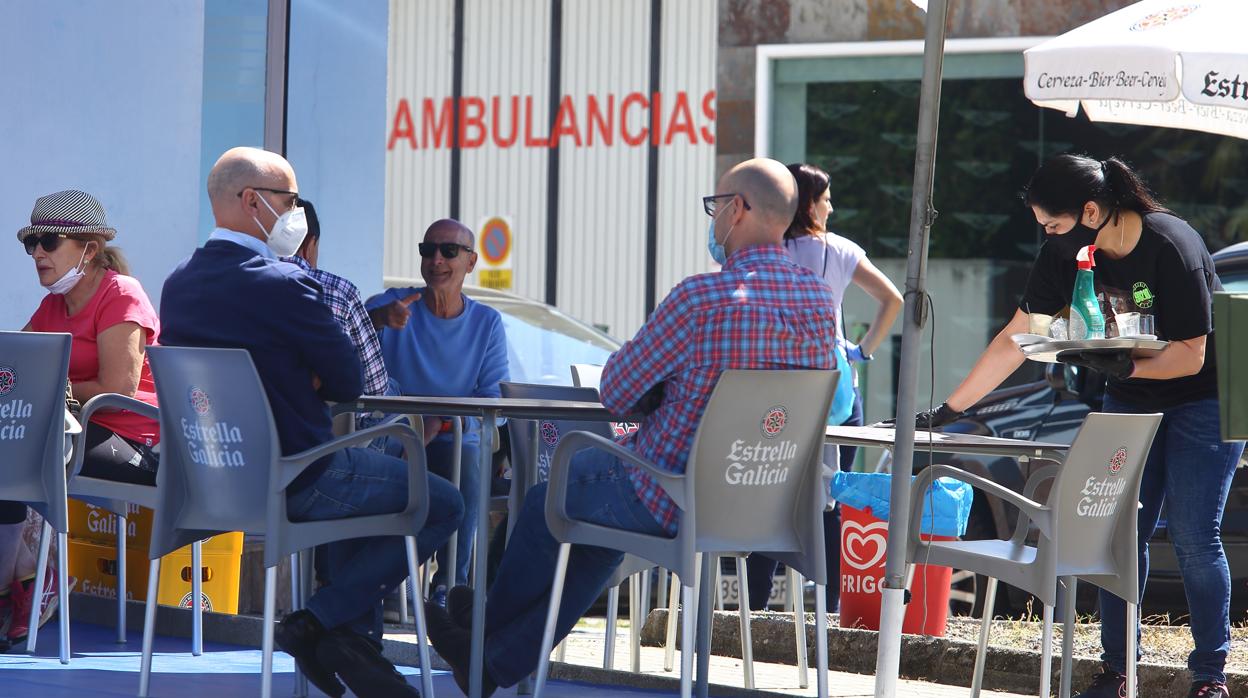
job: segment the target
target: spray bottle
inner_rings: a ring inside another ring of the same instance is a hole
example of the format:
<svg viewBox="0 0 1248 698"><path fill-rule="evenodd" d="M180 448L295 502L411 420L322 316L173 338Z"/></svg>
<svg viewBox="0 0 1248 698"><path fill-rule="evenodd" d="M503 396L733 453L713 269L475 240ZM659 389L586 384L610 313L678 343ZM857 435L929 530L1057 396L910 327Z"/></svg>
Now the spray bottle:
<svg viewBox="0 0 1248 698"><path fill-rule="evenodd" d="M1070 339L1105 339L1105 319L1095 292L1093 268L1095 264L1093 254L1096 249L1095 245L1089 245L1080 249L1077 255L1078 269L1072 297Z"/></svg>

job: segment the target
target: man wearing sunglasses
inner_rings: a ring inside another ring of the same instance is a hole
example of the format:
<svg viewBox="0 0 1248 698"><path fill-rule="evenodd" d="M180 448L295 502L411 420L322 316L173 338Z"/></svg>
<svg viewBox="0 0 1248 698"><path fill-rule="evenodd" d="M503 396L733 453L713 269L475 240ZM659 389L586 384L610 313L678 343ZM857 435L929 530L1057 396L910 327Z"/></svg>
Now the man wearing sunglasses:
<svg viewBox="0 0 1248 698"><path fill-rule="evenodd" d="M387 369L403 394L466 397L500 397L499 382L509 380L506 339L500 313L463 295L464 281L477 262L473 232L459 221L444 219L429 225L418 248L425 287L393 288L367 302L376 323L379 316L389 318L378 333ZM435 574L430 598L440 605L444 603L447 589L456 584L466 584L477 517L477 490L480 477L492 477L492 473L480 473L478 427L475 419L465 421L460 452L460 488L465 505L464 518L458 532L456 568L452 576L442 563ZM426 460L430 472L449 478L454 454L454 441L449 420L426 418L426 431L438 433L426 446ZM438 551L439 561L447 561L446 550Z"/></svg>
<svg viewBox="0 0 1248 698"><path fill-rule="evenodd" d="M279 155L254 148L234 148L222 155L209 174L207 186L216 226L208 241L175 269L165 282L161 303L162 345L248 349L268 396L283 455L292 455L333 439L327 401L352 401L363 391L363 373L357 349L322 299L323 288L298 266L278 260L297 251L307 231L304 212L297 204L298 188L292 166ZM327 582L309 598L304 609L288 614L275 629L276 644L293 657L315 687L333 697L344 695L343 682L358 696L420 696L381 654L382 598L407 577L406 552L402 537L375 537L331 543L328 547ZM287 487L287 513L293 521L309 521L402 511L407 502L407 462L368 448L348 448L318 460ZM422 562L457 529L463 509L459 494L448 481L432 475L428 479L429 513L424 527L415 533Z"/></svg>

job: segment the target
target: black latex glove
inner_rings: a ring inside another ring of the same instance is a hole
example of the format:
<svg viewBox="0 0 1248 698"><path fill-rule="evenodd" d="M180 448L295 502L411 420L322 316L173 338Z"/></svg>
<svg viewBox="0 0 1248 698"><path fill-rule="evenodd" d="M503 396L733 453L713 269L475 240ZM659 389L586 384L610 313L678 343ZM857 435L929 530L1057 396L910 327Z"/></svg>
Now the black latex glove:
<svg viewBox="0 0 1248 698"><path fill-rule="evenodd" d="M953 422L961 417L963 413L952 409L946 403L942 403L938 408L917 413L915 419L915 429L937 429ZM888 419L871 426L890 427L895 427L895 419Z"/></svg>
<svg viewBox="0 0 1248 698"><path fill-rule="evenodd" d="M1074 351L1076 352L1064 352L1059 356L1059 360L1065 363L1097 371L1111 378L1122 380L1130 377L1135 369L1134 362L1128 351L1112 352L1108 353L1098 352Z"/></svg>

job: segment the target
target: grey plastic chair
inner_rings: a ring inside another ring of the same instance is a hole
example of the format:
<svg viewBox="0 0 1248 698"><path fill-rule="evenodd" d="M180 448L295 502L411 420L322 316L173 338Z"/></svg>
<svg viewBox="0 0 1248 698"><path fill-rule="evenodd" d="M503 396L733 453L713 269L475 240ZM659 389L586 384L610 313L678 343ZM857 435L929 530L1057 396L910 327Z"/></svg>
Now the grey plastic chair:
<svg viewBox="0 0 1248 698"><path fill-rule="evenodd" d="M126 593L127 583L126 560L126 520L129 504L155 509L158 503L157 487L89 477L81 474L85 454L86 436L85 428L76 436L72 465L68 482L68 496L107 510L117 516L117 637L119 643L126 643ZM79 417L83 426L89 422L94 413L102 409L125 409L159 421L159 408L123 395L109 393L95 396L83 404ZM192 656L202 655L202 605L192 603ZM202 556L201 541L192 543L192 567L196 572L191 582L194 598L200 598L202 583ZM157 589L151 588L148 594L157 595Z"/></svg>
<svg viewBox="0 0 1248 698"><path fill-rule="evenodd" d="M681 696L691 696L695 613L697 617L698 694L705 697L708 686L712 561L719 555L763 551L809 576L819 587L816 618L819 697L827 696L826 618L821 588L826 582L822 522L829 476L820 460L824 426L837 376L837 371L724 371L710 398L697 431L684 475L668 471L608 439L584 432L566 435L554 453L545 514L552 535L561 542L544 635L535 694L543 691L571 544L595 545L628 552L674 571L681 579L684 613L682 619ZM616 529L571 519L566 510L569 465L574 452L591 447L604 450L649 474L682 510L676 537L669 538ZM698 581L700 601L694 604L694 579Z"/></svg>
<svg viewBox="0 0 1248 698"><path fill-rule="evenodd" d="M1134 620L1138 598L1137 517L1139 487L1145 461L1163 415L1091 413L1083 424L1062 466L1042 469L1030 478L1022 494L949 465L931 465L917 476L913 490L906 562L953 567L988 575L989 582L972 687L972 697L980 692L997 579L1037 596L1043 605L1042 656L1039 696L1050 696L1053 610L1057 600L1059 582L1066 587L1063 612L1064 634L1060 697L1069 698L1076 580L1083 579L1124 599L1128 607L1127 696L1136 696ZM1019 521L1011 540L923 541L918 536L924 494L934 478L947 477L966 482L1019 508ZM1033 500L1040 485L1049 480L1053 481L1044 504ZM1026 544L1030 521L1040 531L1036 546Z"/></svg>
<svg viewBox="0 0 1248 698"><path fill-rule="evenodd" d="M579 430L611 439L611 428L607 422L564 420L522 420L510 419L512 478L509 512L509 526L513 525L519 514L525 494L532 485L548 480L548 465L562 436ZM619 602L619 586L626 581L630 581L630 655L634 672L640 670L640 594L633 576L653 568L653 564L633 556L627 556L608 584L608 612L603 665L605 669L614 669L614 654ZM574 387L504 382L500 384L502 397L595 402L600 398L594 387Z"/></svg>
<svg viewBox="0 0 1248 698"><path fill-rule="evenodd" d="M149 587L154 589L159 579L159 557L185 545L222 532L235 531L264 535L265 584L261 696L269 698L271 690L277 564L282 558L324 543L362 537L392 535L405 537L409 575L418 579L415 534L424 524L428 510L427 474L420 440L409 426L394 423L358 431L295 455L282 457L270 407L263 386L247 351L240 349L153 347L148 350L161 408L162 458L157 477L158 505L155 509ZM289 520L286 511L286 487L314 461L346 447L363 445L386 434L404 442L408 466L408 505L398 513L296 523ZM146 607L139 696L148 695L156 607L155 594L149 594ZM423 695L433 696L423 606L417 603L415 613Z"/></svg>
<svg viewBox="0 0 1248 698"><path fill-rule="evenodd" d="M29 620L27 651L33 654L37 643L42 595L53 530L58 540L58 579L60 638L59 657L62 664L68 664L70 656L67 555L68 524L66 470L72 451L72 440L82 429L66 411L65 396L72 336L64 333L0 332L0 453L5 463L5 476L0 479L0 499L24 502L44 518L37 560L34 601Z"/></svg>

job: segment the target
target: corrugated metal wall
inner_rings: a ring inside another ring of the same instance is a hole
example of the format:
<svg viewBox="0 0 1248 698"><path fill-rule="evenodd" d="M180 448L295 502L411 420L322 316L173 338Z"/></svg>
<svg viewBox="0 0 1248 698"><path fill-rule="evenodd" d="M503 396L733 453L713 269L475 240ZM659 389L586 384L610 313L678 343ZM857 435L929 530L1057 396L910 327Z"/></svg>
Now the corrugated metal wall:
<svg viewBox="0 0 1248 698"><path fill-rule="evenodd" d="M562 92L571 97L583 124L589 95L606 103L616 121L613 144L607 146L600 137L592 147L571 148L566 137L560 156L558 305L576 318L606 325L618 336L629 336L644 322L647 161L648 147L624 144L620 135L623 99L631 93L649 94L650 0L564 0ZM638 132L648 124L647 112L635 107L629 109L631 128Z"/></svg>
<svg viewBox="0 0 1248 698"><path fill-rule="evenodd" d="M481 147L465 147L462 152L461 220L478 232L485 218L504 215L511 220L513 237L513 292L536 299L544 298L547 221L546 185L548 153L546 148L525 146L526 136L542 136L548 129L550 0L465 0L463 96L480 98L486 111L484 119L489 131ZM468 129L469 146L476 134ZM515 142L503 148L498 145L508 143L514 134Z"/></svg>
<svg viewBox="0 0 1248 698"><path fill-rule="evenodd" d="M679 92L687 99L695 135L658 139L656 295L660 301L683 276L709 269L699 197L713 189L714 147L701 133L713 134L714 122L704 111L703 100L715 85L716 0L666 0L662 3L660 51L660 107L651 112L651 0L562 0L559 95L570 103L559 143L558 194L557 306L577 318L608 326L615 335L628 338L645 319L648 138L639 142L636 135L657 125L666 134ZM485 133L469 126L461 158L460 219L476 230L487 216L510 217L515 241L513 256L514 292L544 301L547 269L547 185L551 150L537 143L551 134L550 94L551 0L464 0L463 87L464 107L470 118L484 108ZM454 0L392 0L390 115L393 120L401 98L408 99L417 150L399 138L388 153L386 275L419 277L415 244L428 222L449 212L450 149L425 147L423 104L427 97L436 105L451 94ZM511 143L513 98L518 122Z"/></svg>
<svg viewBox="0 0 1248 698"><path fill-rule="evenodd" d="M387 152L384 275L418 278L420 262L416 247L427 224L449 213L449 191L450 149L425 148L422 120L423 99L428 98L436 104L452 95L453 23L454 0L391 0L387 113L391 121L387 125ZM417 147L413 148L409 139L395 137L406 125L401 121L395 125L401 98L407 101Z"/></svg>
<svg viewBox="0 0 1248 698"><path fill-rule="evenodd" d="M661 301L676 283L691 274L710 270L712 262L706 248L706 230L710 221L702 209L701 197L715 192L715 145L706 140L700 129L708 120L703 112L706 95L716 90L717 0L680 0L664 2L661 47L661 91L668 96L684 90L688 95L698 136L696 145L683 136L674 137L671 144L660 149L658 195L658 245L656 286L657 298ZM708 129L713 136L714 127L712 123ZM712 98L709 109L715 108Z"/></svg>

